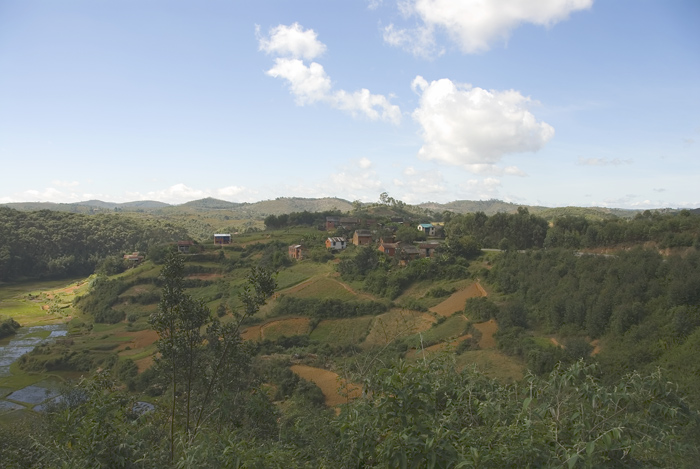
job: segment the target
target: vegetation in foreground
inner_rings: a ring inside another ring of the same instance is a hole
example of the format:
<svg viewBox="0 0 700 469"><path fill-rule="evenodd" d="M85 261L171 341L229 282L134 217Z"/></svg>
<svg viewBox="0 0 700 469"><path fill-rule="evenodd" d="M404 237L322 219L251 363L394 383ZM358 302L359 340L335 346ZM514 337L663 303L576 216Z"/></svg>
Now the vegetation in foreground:
<svg viewBox="0 0 700 469"><path fill-rule="evenodd" d="M700 328L697 306L697 217L690 215L641 216L629 221L572 223L556 222L549 226L525 211L503 216L447 216L442 253L430 260L409 262L405 267L371 249L359 248L294 263L285 254L289 243L321 244L325 235L310 228L283 227L279 230L252 234L230 247L200 246L183 259L153 247L152 261L120 273L104 261L88 295L76 300L69 338L38 349L24 359L23 372L83 373L79 386L70 387L63 402L41 415L25 411L3 415L0 425L0 456L8 467L501 467L692 466L698 455L697 373L693 369ZM335 372L356 386L337 414L324 405L328 392L294 373L300 367ZM628 246L635 235L666 250L672 243L680 254L640 249L608 255L582 255L571 250ZM487 361L504 371L504 359L531 372L493 380L469 365ZM478 279L483 293L470 297L452 312L442 307ZM620 227L617 238L592 236L601 224ZM278 271L276 294L261 305L270 290L269 269ZM251 268L264 288L258 290L244 279ZM143 413L135 402L155 402L155 410ZM481 254L479 248L495 245L507 252ZM671 235L654 231L664 225Z"/></svg>

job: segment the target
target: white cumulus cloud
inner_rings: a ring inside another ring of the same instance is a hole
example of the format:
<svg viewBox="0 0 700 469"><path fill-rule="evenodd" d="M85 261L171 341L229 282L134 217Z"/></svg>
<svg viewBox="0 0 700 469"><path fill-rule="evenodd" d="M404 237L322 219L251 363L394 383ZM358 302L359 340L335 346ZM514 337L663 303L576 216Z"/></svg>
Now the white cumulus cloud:
<svg viewBox="0 0 700 469"><path fill-rule="evenodd" d="M592 6L594 0L408 0L404 0L399 3L399 8L404 14L418 17L421 23L416 29L398 29L392 24L384 29L384 39L389 44L402 47L418 55L424 55L434 47L434 35L437 30L443 31L466 53L474 53L487 50L497 41L505 42L513 30L522 24L527 23L548 27L567 19L571 13L588 9Z"/></svg>
<svg viewBox="0 0 700 469"><path fill-rule="evenodd" d="M277 78L284 78L289 82L290 90L296 98L296 102L300 105L311 104L315 102L328 99L331 86L331 81L320 64L316 63L307 66L299 59L276 58L275 62L275 66L266 72L270 76Z"/></svg>
<svg viewBox="0 0 700 469"><path fill-rule="evenodd" d="M465 84L455 83L448 79L442 79L428 83L424 78L419 76L413 81L412 88L421 95L420 104L412 115L422 128L421 135L425 143L417 153L421 158L464 167L474 172L502 172L523 175L515 166L496 171L496 166L504 155L523 152L534 152L542 148L554 135L554 128L543 122L538 122L528 108L533 101L514 90L501 91L484 89Z"/></svg>
<svg viewBox="0 0 700 469"><path fill-rule="evenodd" d="M362 116L373 121L378 120L399 124L402 116L399 106L392 104L387 96L374 94L364 87L358 91L332 90L331 80L321 64L313 62L307 65L303 59L312 60L327 48L316 39L316 33L312 30L304 30L297 22L291 26L280 25L271 30L269 37L259 37L260 49L279 56L275 58L275 65L265 73L272 77L284 79L288 82L290 91L295 97L296 103L301 106L318 102L324 102L334 108L349 112L353 117Z"/></svg>
<svg viewBox="0 0 700 469"><path fill-rule="evenodd" d="M289 26L281 25L271 29L268 37L259 37L259 49L269 54L274 54L280 56L288 56L310 60L317 58L325 52L326 46L317 39L317 34L312 30L305 30L297 22ZM258 35L259 35L259 28L255 28Z"/></svg>

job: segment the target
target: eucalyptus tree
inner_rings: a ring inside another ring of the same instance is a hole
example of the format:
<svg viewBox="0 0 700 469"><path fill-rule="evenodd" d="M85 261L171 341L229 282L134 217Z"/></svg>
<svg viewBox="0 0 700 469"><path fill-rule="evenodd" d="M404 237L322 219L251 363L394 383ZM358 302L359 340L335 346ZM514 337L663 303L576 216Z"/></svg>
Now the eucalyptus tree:
<svg viewBox="0 0 700 469"><path fill-rule="evenodd" d="M170 444L171 458L174 458L176 437L181 431L185 442L191 442L203 426L212 420L218 413L225 401L222 397L234 391L246 388L248 384L242 379L248 362L239 334L242 321L256 313L275 289L276 283L271 272L255 267L248 276L248 281L240 295L242 310L233 312L233 320L224 324L212 314L202 300L196 300L184 290L184 258L178 252L169 252L160 275L163 283L161 299L158 310L150 318L151 327L158 333L156 366L161 378L168 383L170 395Z"/></svg>

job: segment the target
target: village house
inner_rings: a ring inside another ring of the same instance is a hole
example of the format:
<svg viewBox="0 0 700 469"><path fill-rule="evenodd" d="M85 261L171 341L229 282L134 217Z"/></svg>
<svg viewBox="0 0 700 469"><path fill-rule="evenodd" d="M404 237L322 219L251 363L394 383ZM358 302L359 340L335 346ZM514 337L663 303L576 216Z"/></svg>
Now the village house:
<svg viewBox="0 0 700 469"><path fill-rule="evenodd" d="M306 252L306 250L302 245L298 244L294 245L290 245L288 248L288 254L290 258L298 260L302 260L305 256Z"/></svg>
<svg viewBox="0 0 700 469"><path fill-rule="evenodd" d="M189 240L186 240L182 241L178 241L177 244L177 248L180 253L185 253L183 254L189 253L190 247L194 244L193 241Z"/></svg>
<svg viewBox="0 0 700 469"><path fill-rule="evenodd" d="M367 245L371 244L372 240L372 236L370 230L356 230L353 235L352 242L355 246Z"/></svg>
<svg viewBox="0 0 700 469"><path fill-rule="evenodd" d="M435 236L435 226L430 223L424 223L417 226L418 230L423 232L428 236Z"/></svg>
<svg viewBox="0 0 700 469"><path fill-rule="evenodd" d="M342 217L341 219L340 217L340 226L341 226L346 229L352 229L360 225L361 221L359 218L346 217Z"/></svg>
<svg viewBox="0 0 700 469"><path fill-rule="evenodd" d="M144 257L142 254L141 256L139 252L134 252L131 254L125 254L123 257L124 260L128 262L132 265L137 265L141 263L144 259Z"/></svg>
<svg viewBox="0 0 700 469"><path fill-rule="evenodd" d="M352 217L348 217L326 216L326 231L332 231L338 228L353 229L361 225L362 221L361 219Z"/></svg>
<svg viewBox="0 0 700 469"><path fill-rule="evenodd" d="M399 247L400 243L391 243L381 241L378 250L390 257L394 257L396 254L396 252Z"/></svg>
<svg viewBox="0 0 700 469"><path fill-rule="evenodd" d="M336 229L336 228L340 226L340 217L336 216L327 216L326 218L326 222L325 227L326 231L332 231Z"/></svg>
<svg viewBox="0 0 700 469"><path fill-rule="evenodd" d="M426 258L430 258L434 257L436 250L440 245L439 243L419 243L418 248L420 257Z"/></svg>
<svg viewBox="0 0 700 469"><path fill-rule="evenodd" d="M398 255L400 259L400 265L405 265L409 262L418 258L420 254L419 250L416 246L412 245L408 245L400 247Z"/></svg>
<svg viewBox="0 0 700 469"><path fill-rule="evenodd" d="M347 240L343 237L327 237L325 245L327 246L325 247L331 250L341 250L347 248Z"/></svg>
<svg viewBox="0 0 700 469"><path fill-rule="evenodd" d="M214 234L214 244L221 245L226 245L231 244L231 234Z"/></svg>

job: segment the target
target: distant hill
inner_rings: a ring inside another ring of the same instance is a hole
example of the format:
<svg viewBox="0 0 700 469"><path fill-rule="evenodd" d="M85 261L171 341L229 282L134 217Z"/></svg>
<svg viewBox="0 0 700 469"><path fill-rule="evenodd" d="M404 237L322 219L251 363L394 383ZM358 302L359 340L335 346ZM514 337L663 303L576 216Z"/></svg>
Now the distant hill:
<svg viewBox="0 0 700 469"><path fill-rule="evenodd" d="M172 206L172 208L184 208L188 209L211 210L231 210L243 204L230 202L222 200L209 197L210 198L206 198L192 201L176 206Z"/></svg>
<svg viewBox="0 0 700 469"><path fill-rule="evenodd" d="M545 209L548 207L530 206L519 204L515 204L495 199L481 201L473 201L465 200L455 201L443 204L435 203L432 202L420 204L417 206L434 211L442 212L447 210L456 213L471 213L480 211L490 216L500 212L507 213L513 213L517 212L518 207L525 206L532 214L539 210Z"/></svg>
<svg viewBox="0 0 700 469"><path fill-rule="evenodd" d="M549 207L510 203L495 199L491 199L484 201L471 201L467 200L455 201L444 204L434 203L427 203L419 204L420 207L439 212L447 210L456 213L473 213L479 211L484 212L488 217L500 212L507 213L516 213L519 206L527 208L529 212L550 220L559 217L568 215L585 217L589 219L602 219L616 217L631 218L642 210L634 210L598 207Z"/></svg>
<svg viewBox="0 0 700 469"><path fill-rule="evenodd" d="M137 201L122 203L105 202L98 200L90 200L73 203L30 202L0 204L17 210L25 211L49 210L76 213L100 213L118 211L148 211L160 209L169 206L169 204L156 201Z"/></svg>
<svg viewBox="0 0 700 469"><path fill-rule="evenodd" d="M352 203L346 200L338 198L318 198L320 199L306 198L282 197L272 200L268 200L246 205L246 209L255 212L266 215L277 215L294 212L301 212L305 211L314 212L319 212L338 209L342 212L347 212L352 210Z"/></svg>
<svg viewBox="0 0 700 469"><path fill-rule="evenodd" d="M253 203L236 203L213 198L205 198L176 205L150 200L117 203L92 200L73 203L29 202L0 204L21 211L49 210L88 214L114 212L146 212L164 216L202 212L211 212L223 214L233 219L261 219L269 215L278 215L294 212L318 212L332 210L347 212L353 211L353 207L350 201L334 197L316 198L281 197L273 200L266 200ZM615 217L632 218L643 210L635 210L599 207L548 207L517 204L494 199L473 201L461 200L444 203L427 202L416 205L405 205L405 211L417 216L428 211L437 212L472 213L480 211L489 216L499 213L515 213L520 206L526 207L531 213L539 215L549 220L562 216L569 215L583 216L589 219L598 220ZM363 204L363 210L374 216L396 215L391 209L379 204ZM678 211L681 209L660 209L654 210L665 213ZM700 209L690 209L694 213L699 213Z"/></svg>

